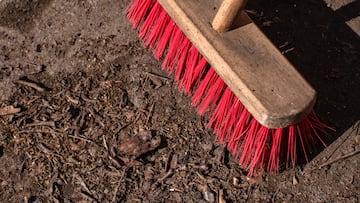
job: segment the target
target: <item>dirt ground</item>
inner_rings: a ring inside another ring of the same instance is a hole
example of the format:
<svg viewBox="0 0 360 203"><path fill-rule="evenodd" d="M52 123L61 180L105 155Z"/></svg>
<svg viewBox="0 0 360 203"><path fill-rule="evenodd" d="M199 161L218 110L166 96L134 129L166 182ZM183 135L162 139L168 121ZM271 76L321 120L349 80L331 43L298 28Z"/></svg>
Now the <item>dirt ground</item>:
<svg viewBox="0 0 360 203"><path fill-rule="evenodd" d="M257 178L247 178L246 173L228 153L225 146L217 144L211 131L205 129L207 118L197 116L190 104L190 99L179 92L171 77L160 69L160 65L138 39L136 31L132 30L123 12L129 0L28 0L0 0L0 202L360 202L360 175L359 164L360 132L359 128L360 110L360 38L344 22L354 15L357 4L347 10L339 12L334 11L321 0L252 0L247 7L250 16L303 75L318 92L318 100L315 108L320 118L327 124L336 128L336 132L330 132L328 142L330 146L313 154L314 159L309 164L286 170L277 175L265 173Z"/></svg>

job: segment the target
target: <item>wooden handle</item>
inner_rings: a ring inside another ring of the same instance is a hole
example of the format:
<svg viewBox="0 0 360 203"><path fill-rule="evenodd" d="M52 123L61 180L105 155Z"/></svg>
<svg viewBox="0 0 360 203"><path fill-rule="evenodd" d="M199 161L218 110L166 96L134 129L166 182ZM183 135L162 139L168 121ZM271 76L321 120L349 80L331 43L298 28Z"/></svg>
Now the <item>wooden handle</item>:
<svg viewBox="0 0 360 203"><path fill-rule="evenodd" d="M213 29L221 33L225 32L229 30L233 24L234 20L238 14L240 10L242 10L245 6L247 2L247 0L223 0L222 4L218 10L216 15L212 23Z"/></svg>

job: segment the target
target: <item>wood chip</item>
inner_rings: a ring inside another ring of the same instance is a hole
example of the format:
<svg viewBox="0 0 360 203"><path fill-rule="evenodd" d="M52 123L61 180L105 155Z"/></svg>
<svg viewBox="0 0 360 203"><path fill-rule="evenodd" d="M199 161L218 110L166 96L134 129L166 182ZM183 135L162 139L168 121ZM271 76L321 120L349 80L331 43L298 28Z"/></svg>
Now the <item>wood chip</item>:
<svg viewBox="0 0 360 203"><path fill-rule="evenodd" d="M160 78L153 76L155 75L150 75L149 73L149 78L153 84L154 85L154 89L157 89L161 87L162 85L162 80Z"/></svg>
<svg viewBox="0 0 360 203"><path fill-rule="evenodd" d="M14 106L10 105L8 106L6 106L2 108L0 108L0 116L2 116L14 114L18 113L22 110L19 108L15 108Z"/></svg>
<svg viewBox="0 0 360 203"><path fill-rule="evenodd" d="M178 155L176 154L174 154L171 159L170 164L170 168L172 169L176 169L178 166Z"/></svg>
<svg viewBox="0 0 360 203"><path fill-rule="evenodd" d="M249 185L257 185L262 183L263 182L263 178L262 175L258 175L255 177L247 177L247 182L248 180Z"/></svg>
<svg viewBox="0 0 360 203"><path fill-rule="evenodd" d="M160 145L161 141L161 137L159 136L152 136L150 131L140 131L137 135L129 137L124 138L126 139L121 140L121 142L118 146L118 149L120 153L128 155L139 156L155 149Z"/></svg>

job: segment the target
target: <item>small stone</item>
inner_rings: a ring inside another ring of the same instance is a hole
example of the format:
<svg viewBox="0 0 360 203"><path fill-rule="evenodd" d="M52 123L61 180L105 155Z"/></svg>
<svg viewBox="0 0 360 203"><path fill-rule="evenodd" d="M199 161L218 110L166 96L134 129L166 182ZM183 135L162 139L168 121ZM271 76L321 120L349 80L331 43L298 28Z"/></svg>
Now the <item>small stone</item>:
<svg viewBox="0 0 360 203"><path fill-rule="evenodd" d="M297 177L294 175L292 179L292 182L294 186L298 185L299 182Z"/></svg>
<svg viewBox="0 0 360 203"><path fill-rule="evenodd" d="M360 145L360 134L356 136L355 139L356 144Z"/></svg>
<svg viewBox="0 0 360 203"><path fill-rule="evenodd" d="M208 202L215 202L215 198L213 193L210 191L206 191L202 193L204 194L203 195L204 199Z"/></svg>
<svg viewBox="0 0 360 203"><path fill-rule="evenodd" d="M219 198L218 202L221 203L226 203L226 201L224 197L224 193L222 189L220 190L219 191Z"/></svg>
<svg viewBox="0 0 360 203"><path fill-rule="evenodd" d="M236 187L240 186L239 185L239 179L235 177L233 177L233 185Z"/></svg>

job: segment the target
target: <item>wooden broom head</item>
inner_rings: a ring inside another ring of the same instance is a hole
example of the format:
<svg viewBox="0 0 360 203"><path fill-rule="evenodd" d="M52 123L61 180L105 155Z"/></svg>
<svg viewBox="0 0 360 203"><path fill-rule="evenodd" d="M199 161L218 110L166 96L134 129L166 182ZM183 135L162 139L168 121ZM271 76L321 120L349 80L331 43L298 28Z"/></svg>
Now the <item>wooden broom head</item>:
<svg viewBox="0 0 360 203"><path fill-rule="evenodd" d="M220 5L219 1L215 0L158 0L158 1L199 51L203 55L233 92L258 122L269 128L283 128L301 121L309 114L315 102L316 92L291 64L242 10L237 14L235 22L228 32L220 33L216 31L212 28L212 22Z"/></svg>

